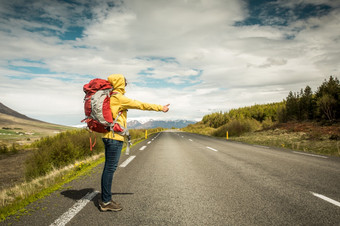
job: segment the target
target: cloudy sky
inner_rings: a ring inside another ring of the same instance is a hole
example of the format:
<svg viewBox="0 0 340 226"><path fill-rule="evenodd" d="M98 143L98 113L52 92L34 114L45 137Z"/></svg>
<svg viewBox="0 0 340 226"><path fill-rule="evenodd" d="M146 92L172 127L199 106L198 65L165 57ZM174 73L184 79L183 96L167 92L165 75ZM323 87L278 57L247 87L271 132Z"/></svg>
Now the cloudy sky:
<svg viewBox="0 0 340 226"><path fill-rule="evenodd" d="M200 120L204 115L218 111L227 111L233 108L281 101L287 97L289 91L298 91L308 85L315 91L320 84L331 75L339 77L340 63L340 1L326 0L198 0L63 0L25 0L12 0L0 2L0 102L13 109L28 116L49 122L67 125L76 125L84 118L82 86L94 78L107 78L110 74L117 73L125 75L129 83L126 94L129 98L151 103L164 104L170 103L170 110L167 114L156 112L129 111L129 119L175 119Z"/></svg>

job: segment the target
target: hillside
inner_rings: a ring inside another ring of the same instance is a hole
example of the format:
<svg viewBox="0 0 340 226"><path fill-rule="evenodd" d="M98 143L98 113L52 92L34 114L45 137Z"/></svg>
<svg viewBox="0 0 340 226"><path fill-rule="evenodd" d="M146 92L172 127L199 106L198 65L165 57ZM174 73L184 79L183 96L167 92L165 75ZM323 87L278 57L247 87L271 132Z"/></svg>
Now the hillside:
<svg viewBox="0 0 340 226"><path fill-rule="evenodd" d="M57 125L45 122L30 118L8 107L1 103L0 104L0 143L6 143L4 144L13 143L21 143L19 144L29 143L44 136L53 135L60 132L72 128L65 126Z"/></svg>
<svg viewBox="0 0 340 226"><path fill-rule="evenodd" d="M26 159L33 153L31 147L20 146L22 145L29 144L36 140L38 140L42 137L47 136L54 135L62 131L73 128L44 122L30 118L0 103L0 173L0 190L12 186L17 183L24 182L24 168ZM16 150L12 150L14 146ZM4 147L10 147L7 149Z"/></svg>
<svg viewBox="0 0 340 226"><path fill-rule="evenodd" d="M20 112L15 111L10 108L6 106L0 102L0 113L11 116L22 119L31 120L35 120L30 118L25 115L18 113Z"/></svg>

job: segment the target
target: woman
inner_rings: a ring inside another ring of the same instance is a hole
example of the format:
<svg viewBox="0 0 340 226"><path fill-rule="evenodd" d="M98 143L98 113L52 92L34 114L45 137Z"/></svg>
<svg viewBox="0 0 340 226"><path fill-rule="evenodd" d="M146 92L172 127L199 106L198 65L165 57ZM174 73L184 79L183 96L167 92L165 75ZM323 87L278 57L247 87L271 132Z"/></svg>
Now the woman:
<svg viewBox="0 0 340 226"><path fill-rule="evenodd" d="M105 147L105 163L102 175L101 182L101 200L99 204L101 211L118 211L122 210L122 206L112 200L112 196L111 189L112 185L113 175L118 165L119 160L125 137L111 131L103 135L103 140ZM127 109L133 109L160 111L167 112L169 104L164 106L160 105L144 103L139 101L130 99L124 96L125 92L125 88L127 84L125 79L123 75L119 74L113 74L108 77L108 80L114 88L114 90L117 94L111 96L110 101L110 109L115 119L120 111L121 114L116 121L126 129Z"/></svg>

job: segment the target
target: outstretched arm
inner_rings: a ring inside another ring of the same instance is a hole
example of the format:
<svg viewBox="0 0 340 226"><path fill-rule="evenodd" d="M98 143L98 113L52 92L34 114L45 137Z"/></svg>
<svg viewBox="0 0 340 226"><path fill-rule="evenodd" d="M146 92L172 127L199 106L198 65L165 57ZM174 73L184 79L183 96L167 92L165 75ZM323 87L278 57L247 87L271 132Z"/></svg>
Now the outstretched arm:
<svg viewBox="0 0 340 226"><path fill-rule="evenodd" d="M160 111L167 112L169 109L169 104L167 105L162 106L162 105L153 104L142 102L135 100L130 99L124 96L120 96L119 98L120 106L123 108L120 110L129 109L138 109L143 110ZM115 96L112 97L115 98Z"/></svg>

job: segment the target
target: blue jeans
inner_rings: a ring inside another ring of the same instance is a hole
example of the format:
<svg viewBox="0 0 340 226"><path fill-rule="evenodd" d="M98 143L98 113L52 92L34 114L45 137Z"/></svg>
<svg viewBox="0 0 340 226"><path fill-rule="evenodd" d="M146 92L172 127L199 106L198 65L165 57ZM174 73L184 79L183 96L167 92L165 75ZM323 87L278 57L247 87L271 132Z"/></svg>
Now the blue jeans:
<svg viewBox="0 0 340 226"><path fill-rule="evenodd" d="M121 152L123 145L123 141L119 141L111 139L104 138L101 140L103 140L105 147L105 163L102 175L101 182L101 198L104 203L111 201L112 197L111 189L112 185L113 175L117 168Z"/></svg>

